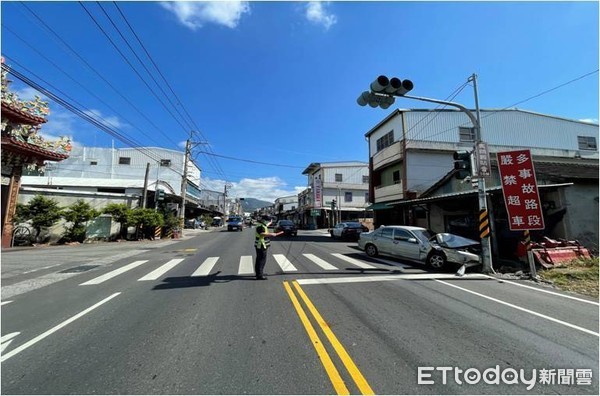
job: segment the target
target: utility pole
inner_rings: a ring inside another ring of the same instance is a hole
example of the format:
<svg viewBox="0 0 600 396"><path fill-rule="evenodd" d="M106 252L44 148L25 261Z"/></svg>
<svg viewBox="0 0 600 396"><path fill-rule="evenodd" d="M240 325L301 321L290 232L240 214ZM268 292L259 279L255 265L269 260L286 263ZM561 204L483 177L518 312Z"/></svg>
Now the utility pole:
<svg viewBox="0 0 600 396"><path fill-rule="evenodd" d="M485 177L479 174L479 168L477 163L478 185L478 196L480 213L479 218L480 221L479 226L480 238L481 236L482 252L483 272L488 273L493 272L491 254L490 238L486 192ZM468 80L473 82L477 124L475 125L476 139L475 149L477 149L478 144L482 142L481 134L480 111L478 97L477 76L474 72Z"/></svg>
<svg viewBox="0 0 600 396"><path fill-rule="evenodd" d="M147 163L145 174L144 182L142 208L146 209L147 195L147 190L149 174L150 167L150 163Z"/></svg>
<svg viewBox="0 0 600 396"><path fill-rule="evenodd" d="M184 166L182 178L181 189L181 194L182 202L179 215L179 220L180 232L183 237L184 224L185 220L185 205L187 186L188 160L189 161L191 142L192 132L190 132L190 138L186 142L185 152L184 157Z"/></svg>

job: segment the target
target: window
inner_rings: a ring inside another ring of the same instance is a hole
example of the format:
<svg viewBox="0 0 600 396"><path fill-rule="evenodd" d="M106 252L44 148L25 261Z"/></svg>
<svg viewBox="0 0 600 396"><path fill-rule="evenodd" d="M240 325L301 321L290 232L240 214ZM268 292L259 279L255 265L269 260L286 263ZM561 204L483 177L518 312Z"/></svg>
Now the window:
<svg viewBox="0 0 600 396"><path fill-rule="evenodd" d="M90 160L90 164L91 166L95 166L99 163L96 161L92 160L91 162Z"/></svg>
<svg viewBox="0 0 600 396"><path fill-rule="evenodd" d="M335 181L337 182L341 182L343 181L342 174L336 173L335 176Z"/></svg>
<svg viewBox="0 0 600 396"><path fill-rule="evenodd" d="M364 184L368 184L369 182L369 176L363 175L362 178L362 183Z"/></svg>
<svg viewBox="0 0 600 396"><path fill-rule="evenodd" d="M385 135L378 139L377 139L376 143L377 151L380 151L389 146L392 144L394 139L393 134L393 130L392 130Z"/></svg>
<svg viewBox="0 0 600 396"><path fill-rule="evenodd" d="M381 237L392 238L393 234L393 228L385 227L387 228L382 228L381 233Z"/></svg>
<svg viewBox="0 0 600 396"><path fill-rule="evenodd" d="M366 203L370 202L369 197L369 192L366 192L365 195L365 203Z"/></svg>
<svg viewBox="0 0 600 396"><path fill-rule="evenodd" d="M344 202L352 202L352 192L345 192L344 198Z"/></svg>
<svg viewBox="0 0 600 396"><path fill-rule="evenodd" d="M160 162L160 166L168 167L171 166L171 160L169 159L161 159Z"/></svg>
<svg viewBox="0 0 600 396"><path fill-rule="evenodd" d="M459 141L462 142L474 142L475 140L475 128L471 127L459 127Z"/></svg>
<svg viewBox="0 0 600 396"><path fill-rule="evenodd" d="M578 136L578 145L580 150L597 150L597 148L596 137L590 136Z"/></svg>
<svg viewBox="0 0 600 396"><path fill-rule="evenodd" d="M403 241L407 241L408 239L413 237L408 231L399 229L396 229L394 233L394 239L396 240Z"/></svg>
<svg viewBox="0 0 600 396"><path fill-rule="evenodd" d="M119 157L119 164L124 165L130 165L131 159L130 157Z"/></svg>
<svg viewBox="0 0 600 396"><path fill-rule="evenodd" d="M398 170L393 172L393 180L394 184L399 184L400 182L400 171Z"/></svg>
<svg viewBox="0 0 600 396"><path fill-rule="evenodd" d="M125 192L125 188L118 188L102 187L98 187L97 190L97 192L104 193L117 193L124 194Z"/></svg>

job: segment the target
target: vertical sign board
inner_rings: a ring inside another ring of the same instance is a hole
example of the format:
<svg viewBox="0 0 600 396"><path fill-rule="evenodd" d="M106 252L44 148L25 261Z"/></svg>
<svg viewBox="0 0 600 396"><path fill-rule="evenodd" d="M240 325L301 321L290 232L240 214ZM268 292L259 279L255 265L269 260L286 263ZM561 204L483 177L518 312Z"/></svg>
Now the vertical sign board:
<svg viewBox="0 0 600 396"><path fill-rule="evenodd" d="M497 157L504 198L509 220L510 231L536 230L545 228L540 199L533 164L529 150L517 150L519 151L498 152Z"/></svg>
<svg viewBox="0 0 600 396"><path fill-rule="evenodd" d="M477 176L482 177L490 176L490 161L488 148L487 143L483 142L478 142L475 146L474 150L475 154L477 170Z"/></svg>
<svg viewBox="0 0 600 396"><path fill-rule="evenodd" d="M321 208L322 206L322 195L321 180L316 178L314 180L314 208Z"/></svg>

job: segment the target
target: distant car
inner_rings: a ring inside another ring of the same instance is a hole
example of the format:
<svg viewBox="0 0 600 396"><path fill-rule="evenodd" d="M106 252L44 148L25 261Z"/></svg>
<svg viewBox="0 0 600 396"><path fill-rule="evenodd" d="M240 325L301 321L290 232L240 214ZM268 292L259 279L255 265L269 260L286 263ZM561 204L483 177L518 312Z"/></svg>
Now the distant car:
<svg viewBox="0 0 600 396"><path fill-rule="evenodd" d="M285 236L286 235L297 236L297 227L295 223L293 221L289 220L279 220L276 224L275 228L275 232L278 232L283 231Z"/></svg>
<svg viewBox="0 0 600 396"><path fill-rule="evenodd" d="M211 223L211 226L216 227L221 227L223 224L223 222L221 218L219 217L214 217Z"/></svg>
<svg viewBox="0 0 600 396"><path fill-rule="evenodd" d="M227 221L227 230L230 231L243 231L243 219L239 216L230 216Z"/></svg>
<svg viewBox="0 0 600 396"><path fill-rule="evenodd" d="M191 219L186 219L184 224L184 228L191 229L196 229L201 228L201 222L197 219L193 218Z"/></svg>
<svg viewBox="0 0 600 396"><path fill-rule="evenodd" d="M431 231L421 227L405 226L383 226L374 231L360 234L358 242L358 247L366 252L368 256L374 257L380 254L389 255L425 264L436 270L446 269L450 263L461 265L469 263L481 264L481 244L477 241L465 238L457 235L446 233L440 233L436 234Z"/></svg>
<svg viewBox="0 0 600 396"><path fill-rule="evenodd" d="M330 231L331 237L334 239L338 238L343 239L350 240L358 240L359 236L362 232L368 232L369 230L367 227L358 222L343 222L335 225Z"/></svg>

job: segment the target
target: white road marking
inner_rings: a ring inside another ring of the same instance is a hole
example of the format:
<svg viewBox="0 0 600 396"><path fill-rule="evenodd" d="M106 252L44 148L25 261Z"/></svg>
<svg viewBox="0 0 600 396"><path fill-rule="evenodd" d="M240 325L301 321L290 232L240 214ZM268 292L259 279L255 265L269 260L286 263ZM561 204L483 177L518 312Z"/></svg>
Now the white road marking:
<svg viewBox="0 0 600 396"><path fill-rule="evenodd" d="M361 276L355 277L331 278L299 279L296 281L302 285L326 284L343 283L350 283L371 282L386 281L409 280L449 279L456 279L456 276L452 274L438 274L425 273L421 274L410 274L388 275ZM486 278L476 274L469 274L460 278L463 279L476 279L485 280Z"/></svg>
<svg viewBox="0 0 600 396"><path fill-rule="evenodd" d="M2 336L0 339L0 353L4 352L5 349L10 345L13 340L13 338L20 334L20 332L15 332Z"/></svg>
<svg viewBox="0 0 600 396"><path fill-rule="evenodd" d="M4 301L0 303L0 306L3 305L11 303L13 301Z"/></svg>
<svg viewBox="0 0 600 396"><path fill-rule="evenodd" d="M121 274L134 268L147 262L149 260L139 260L141 261L136 261L120 268L107 273L103 275L88 281L79 285L94 285L99 284L105 281Z"/></svg>
<svg viewBox="0 0 600 396"><path fill-rule="evenodd" d="M410 266L393 261L388 260L380 258L375 258L376 261L386 264L394 266L399 268L398 271L403 272L404 269L408 267L410 268Z"/></svg>
<svg viewBox="0 0 600 396"><path fill-rule="evenodd" d="M183 261L185 260L183 259L173 259L168 262L157 269L151 272L138 280L138 281L142 281L155 280L157 279L168 271L175 267L178 264Z"/></svg>
<svg viewBox="0 0 600 396"><path fill-rule="evenodd" d="M251 256L241 256L240 259L239 266L238 275L252 275L256 272L254 272L253 257Z"/></svg>
<svg viewBox="0 0 600 396"><path fill-rule="evenodd" d="M572 296L567 295L558 293L527 285L521 284L520 283L507 280L500 278L495 277L488 275L483 275L499 282L506 283L526 288L553 295L578 301L590 304L596 305L600 305L600 303L598 302L583 299Z"/></svg>
<svg viewBox="0 0 600 396"><path fill-rule="evenodd" d="M19 353L40 341L76 320L112 299L120 294L120 292L117 292L99 302L83 311L77 314L56 326L38 336L27 342L21 345L8 353L1 356L0 363Z"/></svg>
<svg viewBox="0 0 600 396"><path fill-rule="evenodd" d="M350 263L364 269L372 269L377 267L367 264L358 260L346 256L342 254L336 253L332 253L332 255L340 259Z"/></svg>
<svg viewBox="0 0 600 396"><path fill-rule="evenodd" d="M205 260L191 276L194 277L200 276L204 276L208 275L216 263L218 261L219 257L210 257Z"/></svg>
<svg viewBox="0 0 600 396"><path fill-rule="evenodd" d="M280 254L274 254L273 256L279 265L281 267L282 271L287 272L297 271L297 269L284 255Z"/></svg>
<svg viewBox="0 0 600 396"><path fill-rule="evenodd" d="M337 270L338 268L334 266L322 259L312 254L303 254L304 256L322 268L326 270Z"/></svg>
<svg viewBox="0 0 600 396"><path fill-rule="evenodd" d="M464 291L478 296L510 307L551 321L586 333L600 337L600 333L595 332L560 320L525 308L520 307L516 305L491 297L448 283L440 280L434 279L435 281L446 285L455 288L459 289Z"/></svg>

